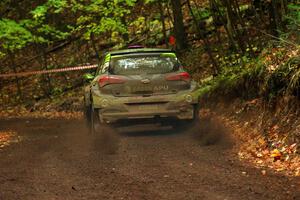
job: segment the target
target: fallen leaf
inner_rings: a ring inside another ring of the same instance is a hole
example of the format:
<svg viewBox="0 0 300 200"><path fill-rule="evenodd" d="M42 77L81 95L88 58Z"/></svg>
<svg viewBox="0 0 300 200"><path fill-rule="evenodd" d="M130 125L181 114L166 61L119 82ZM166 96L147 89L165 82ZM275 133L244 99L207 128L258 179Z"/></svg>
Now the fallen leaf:
<svg viewBox="0 0 300 200"><path fill-rule="evenodd" d="M274 149L271 153L271 157L274 158L274 161L280 160L282 156L281 152L277 149Z"/></svg>

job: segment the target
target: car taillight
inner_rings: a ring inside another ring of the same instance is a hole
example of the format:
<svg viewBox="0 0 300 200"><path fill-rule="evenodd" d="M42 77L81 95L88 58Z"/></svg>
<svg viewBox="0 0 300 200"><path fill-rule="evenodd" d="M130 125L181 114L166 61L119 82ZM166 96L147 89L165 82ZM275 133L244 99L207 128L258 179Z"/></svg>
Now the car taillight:
<svg viewBox="0 0 300 200"><path fill-rule="evenodd" d="M98 82L100 87L103 87L107 85L114 84L120 84L126 82L125 78L124 78L120 76L119 76L105 75L107 76L103 76L99 78Z"/></svg>
<svg viewBox="0 0 300 200"><path fill-rule="evenodd" d="M182 72L178 73L170 74L166 76L166 80L171 81L180 81L180 80L188 82L191 80L190 74L186 72Z"/></svg>

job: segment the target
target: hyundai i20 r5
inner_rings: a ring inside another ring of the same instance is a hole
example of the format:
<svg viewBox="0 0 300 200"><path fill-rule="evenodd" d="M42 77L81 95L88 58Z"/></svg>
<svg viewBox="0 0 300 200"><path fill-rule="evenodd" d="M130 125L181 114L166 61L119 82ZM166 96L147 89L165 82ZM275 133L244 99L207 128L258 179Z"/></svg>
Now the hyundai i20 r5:
<svg viewBox="0 0 300 200"><path fill-rule="evenodd" d="M109 52L105 54L103 61L99 66L91 82L85 89L85 115L91 131L94 132L96 127L107 124L112 124L119 121L137 119L141 120L154 119L161 121L169 119L183 121L192 121L196 119L198 115L198 106L197 83L192 80L190 75L183 68L174 52L167 49L157 49L142 48L138 49L129 49Z"/></svg>

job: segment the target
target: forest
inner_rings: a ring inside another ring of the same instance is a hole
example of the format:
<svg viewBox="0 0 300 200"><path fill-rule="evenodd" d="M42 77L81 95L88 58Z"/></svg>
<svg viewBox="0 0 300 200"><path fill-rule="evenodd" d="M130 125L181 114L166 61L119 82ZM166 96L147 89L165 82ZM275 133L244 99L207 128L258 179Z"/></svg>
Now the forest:
<svg viewBox="0 0 300 200"><path fill-rule="evenodd" d="M199 84L200 101L203 105L202 114L216 117L220 120L229 119L224 123L241 132L236 135L243 143L239 157L250 160L257 165L269 165L279 171L289 165L288 173L300 175L299 158L293 150L300 141L299 127L300 73L300 0L123 0L1 0L0 5L0 74L16 73L40 70L49 70L100 63L104 53L110 50L123 49L131 45L142 45L146 47L171 48L176 52L185 68ZM6 116L34 113L82 111L83 86L87 84L83 77L87 70L40 75L0 77L0 114ZM288 163L273 163L274 159L287 159ZM211 111L215 107L219 111Z"/></svg>
<svg viewBox="0 0 300 200"><path fill-rule="evenodd" d="M238 84L251 85L251 89L246 87L247 93L237 95L256 96L261 83L257 79L266 79L263 94L271 98L284 93L297 94L298 78L297 74L299 59L297 55L299 47L299 26L300 20L299 1L277 0L269 0L240 1L236 0L160 1L149 0L141 1L130 0L112 1L94 0L90 1L62 0L37 1L23 0L3 0L0 6L0 42L1 73L29 71L35 69L52 69L88 63L97 63L103 53L109 49L123 48L131 44L141 44L147 47L160 47L174 48L182 56L182 60L197 80L209 78L211 74L214 78L209 85L217 89L223 81L232 86ZM46 75L38 77L12 77L7 80L1 79L1 102L8 103L45 98L57 95L80 84L68 74ZM269 77L259 77L257 73L262 74L268 70L282 72L273 74ZM175 36L177 45L169 47L169 36ZM33 92L30 87L24 87L32 83L37 83ZM254 84L239 83L253 78ZM16 87L10 87L13 80ZM13 99L10 94L15 94Z"/></svg>

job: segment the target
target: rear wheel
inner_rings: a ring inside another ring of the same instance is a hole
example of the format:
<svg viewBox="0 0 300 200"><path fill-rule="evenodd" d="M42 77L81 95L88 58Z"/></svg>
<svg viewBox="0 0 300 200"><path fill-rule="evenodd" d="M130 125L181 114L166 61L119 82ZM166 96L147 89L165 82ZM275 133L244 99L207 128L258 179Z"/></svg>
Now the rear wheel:
<svg viewBox="0 0 300 200"><path fill-rule="evenodd" d="M193 118L194 119L181 120L177 123L175 124L175 128L178 129L182 129L186 130L193 129L193 128L198 126L199 124L199 109L198 105L194 105Z"/></svg>
<svg viewBox="0 0 300 200"><path fill-rule="evenodd" d="M91 135L92 134L96 134L97 132L101 132L100 130L101 126L100 128L100 122L98 112L98 110L93 108L92 106L90 114L90 127L89 127Z"/></svg>
<svg viewBox="0 0 300 200"><path fill-rule="evenodd" d="M194 105L194 112L193 110L194 114L192 115L194 115L193 119L190 120L190 123L195 123L193 124L198 123L199 123L199 105L197 104L198 105Z"/></svg>
<svg viewBox="0 0 300 200"><path fill-rule="evenodd" d="M97 133L100 126L100 123L98 114L98 110L93 108L93 106L91 105L87 106L86 105L84 112L86 124L89 131L89 133L93 134Z"/></svg>
<svg viewBox="0 0 300 200"><path fill-rule="evenodd" d="M84 116L85 122L87 126L88 128L91 121L91 106L85 106L84 109Z"/></svg>

